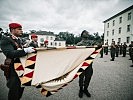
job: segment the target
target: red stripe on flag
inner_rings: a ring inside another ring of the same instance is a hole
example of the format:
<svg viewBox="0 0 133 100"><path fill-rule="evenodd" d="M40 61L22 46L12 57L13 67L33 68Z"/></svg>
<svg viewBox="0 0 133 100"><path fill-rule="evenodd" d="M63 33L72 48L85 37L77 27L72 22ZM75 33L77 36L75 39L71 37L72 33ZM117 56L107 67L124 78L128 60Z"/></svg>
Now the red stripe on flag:
<svg viewBox="0 0 133 100"><path fill-rule="evenodd" d="M24 70L23 66L21 64L16 70L18 71L23 70Z"/></svg>
<svg viewBox="0 0 133 100"><path fill-rule="evenodd" d="M77 78L78 76L76 73L73 79Z"/></svg>
<svg viewBox="0 0 133 100"><path fill-rule="evenodd" d="M68 46L67 49L76 49L76 46Z"/></svg>
<svg viewBox="0 0 133 100"><path fill-rule="evenodd" d="M91 54L97 54L99 52L95 51Z"/></svg>
<svg viewBox="0 0 133 100"><path fill-rule="evenodd" d="M82 64L82 67L87 66L89 66L89 64L85 62Z"/></svg>
<svg viewBox="0 0 133 100"><path fill-rule="evenodd" d="M28 60L36 61L36 56L37 55L33 56L27 59Z"/></svg>
<svg viewBox="0 0 133 100"><path fill-rule="evenodd" d="M25 76L31 78L32 78L33 74L34 71L33 71L29 73L24 75Z"/></svg>

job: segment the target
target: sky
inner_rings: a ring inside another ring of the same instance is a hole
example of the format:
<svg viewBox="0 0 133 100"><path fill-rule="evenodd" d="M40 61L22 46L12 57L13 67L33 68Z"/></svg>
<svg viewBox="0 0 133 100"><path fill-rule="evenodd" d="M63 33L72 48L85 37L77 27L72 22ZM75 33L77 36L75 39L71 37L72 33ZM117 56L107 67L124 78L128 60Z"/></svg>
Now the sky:
<svg viewBox="0 0 133 100"><path fill-rule="evenodd" d="M80 34L83 30L87 30L91 34L97 32L101 35L104 33L104 25L103 21L107 19L125 9L132 5L133 5L133 0L0 0L0 26L4 31L9 28L8 27L9 23L15 22L20 23L23 27L23 31L25 32L29 32L29 30L34 30L38 31L40 30L47 31L51 31L57 34L60 32L67 32L65 31L72 33L76 35Z"/></svg>

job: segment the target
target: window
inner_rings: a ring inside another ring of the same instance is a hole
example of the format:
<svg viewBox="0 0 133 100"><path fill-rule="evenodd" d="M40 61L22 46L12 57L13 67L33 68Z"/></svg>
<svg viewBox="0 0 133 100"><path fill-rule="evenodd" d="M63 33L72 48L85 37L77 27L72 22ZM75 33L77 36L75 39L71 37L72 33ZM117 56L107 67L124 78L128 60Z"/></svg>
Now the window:
<svg viewBox="0 0 133 100"><path fill-rule="evenodd" d="M127 25L127 32L131 32L130 31L131 26L129 25Z"/></svg>
<svg viewBox="0 0 133 100"><path fill-rule="evenodd" d="M127 37L127 43L129 43L130 39L130 37Z"/></svg>
<svg viewBox="0 0 133 100"><path fill-rule="evenodd" d="M121 38L118 38L118 42L121 43Z"/></svg>
<svg viewBox="0 0 133 100"><path fill-rule="evenodd" d="M57 43L55 41L55 46L57 46Z"/></svg>
<svg viewBox="0 0 133 100"><path fill-rule="evenodd" d="M111 40L114 41L114 39Z"/></svg>
<svg viewBox="0 0 133 100"><path fill-rule="evenodd" d="M50 42L51 46L53 45L52 41L51 44Z"/></svg>
<svg viewBox="0 0 133 100"><path fill-rule="evenodd" d="M51 41L53 38L54 37L50 37Z"/></svg>
<svg viewBox="0 0 133 100"><path fill-rule="evenodd" d="M115 24L115 20L113 20L113 27Z"/></svg>
<svg viewBox="0 0 133 100"><path fill-rule="evenodd" d="M128 13L128 20L131 20L131 13L132 12Z"/></svg>
<svg viewBox="0 0 133 100"><path fill-rule="evenodd" d="M107 23L107 28L109 28L109 23Z"/></svg>
<svg viewBox="0 0 133 100"><path fill-rule="evenodd" d="M122 17L119 18L119 23L122 23Z"/></svg>
<svg viewBox="0 0 133 100"><path fill-rule="evenodd" d="M112 35L114 35L114 28L112 31Z"/></svg>
<svg viewBox="0 0 133 100"><path fill-rule="evenodd" d="M61 46L61 43L59 43L59 46Z"/></svg>
<svg viewBox="0 0 133 100"><path fill-rule="evenodd" d="M119 35L121 32L121 26L119 29Z"/></svg>
<svg viewBox="0 0 133 100"><path fill-rule="evenodd" d="M107 36L109 36L109 31L107 31Z"/></svg>

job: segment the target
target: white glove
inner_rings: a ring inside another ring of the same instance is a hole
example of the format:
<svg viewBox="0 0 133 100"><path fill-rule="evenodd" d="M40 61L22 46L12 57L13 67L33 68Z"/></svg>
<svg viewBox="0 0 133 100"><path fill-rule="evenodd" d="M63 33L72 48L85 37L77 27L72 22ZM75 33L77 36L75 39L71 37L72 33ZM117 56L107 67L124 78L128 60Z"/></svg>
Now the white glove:
<svg viewBox="0 0 133 100"><path fill-rule="evenodd" d="M32 47L27 47L29 48L24 48L25 53L30 53L35 52L34 48Z"/></svg>

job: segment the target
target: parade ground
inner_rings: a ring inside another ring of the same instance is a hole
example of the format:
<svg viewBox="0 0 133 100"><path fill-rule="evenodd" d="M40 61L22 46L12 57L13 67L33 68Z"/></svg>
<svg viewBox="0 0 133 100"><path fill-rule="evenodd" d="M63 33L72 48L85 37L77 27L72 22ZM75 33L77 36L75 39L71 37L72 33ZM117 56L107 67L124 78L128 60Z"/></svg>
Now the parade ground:
<svg viewBox="0 0 133 100"><path fill-rule="evenodd" d="M85 96L87 95L83 95L83 98L79 98L78 95L79 89L78 82L78 78L76 79L61 90L53 95L49 97L46 97L41 94L39 90L34 87L26 87L25 89L21 100L133 100L133 67L130 67L131 63L131 60L129 60L129 55L125 56L127 57L122 57L122 55L121 55L114 60L116 61L110 61L110 54L108 55L104 55L103 58L100 58L100 55L98 55L93 64L93 74L92 79L90 83L89 89L88 89L92 96L89 98ZM6 86L6 80L3 74L3 71L0 70L0 100L7 100L8 89ZM5 57L4 56L0 51L0 64L3 63Z"/></svg>

